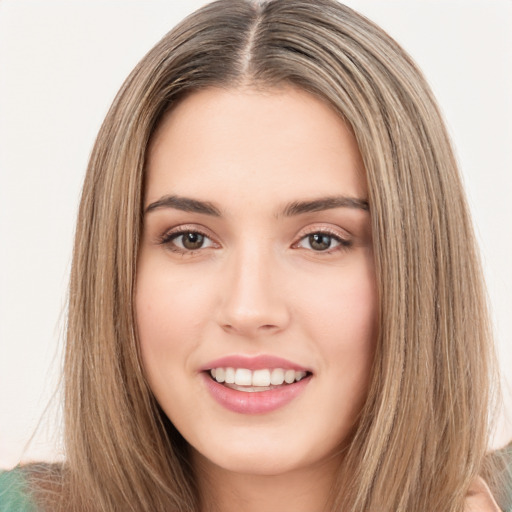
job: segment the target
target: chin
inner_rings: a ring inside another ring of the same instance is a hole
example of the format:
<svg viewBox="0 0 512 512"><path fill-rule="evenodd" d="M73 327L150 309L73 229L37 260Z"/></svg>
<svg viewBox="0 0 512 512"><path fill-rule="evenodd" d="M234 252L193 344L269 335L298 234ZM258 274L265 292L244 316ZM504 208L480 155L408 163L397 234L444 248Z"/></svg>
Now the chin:
<svg viewBox="0 0 512 512"><path fill-rule="evenodd" d="M276 476L286 474L301 469L307 465L307 461L297 460L292 458L289 453L285 453L267 452L267 450L256 450L244 451L238 450L229 450L224 453L206 454L205 455L197 454L202 460L202 464L213 465L225 471L241 475L264 476Z"/></svg>
<svg viewBox="0 0 512 512"><path fill-rule="evenodd" d="M242 475L265 476L277 476L316 467L326 463L332 463L338 450L331 450L317 442L312 444L312 434L308 431L300 432L296 430L292 436L289 431L284 433L276 432L269 432L266 428L261 431L252 430L245 435L232 433L227 439L224 433L220 436L211 435L207 446L193 446L194 459L202 466L214 466L223 470Z"/></svg>

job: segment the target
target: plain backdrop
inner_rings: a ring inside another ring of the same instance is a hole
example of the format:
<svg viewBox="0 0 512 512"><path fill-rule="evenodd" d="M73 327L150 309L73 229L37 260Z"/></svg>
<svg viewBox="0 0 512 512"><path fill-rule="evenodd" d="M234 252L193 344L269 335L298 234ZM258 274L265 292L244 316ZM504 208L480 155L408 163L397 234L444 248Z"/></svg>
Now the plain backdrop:
<svg viewBox="0 0 512 512"><path fill-rule="evenodd" d="M0 467L9 467L21 460L61 458L58 394L43 416L58 383L65 323L65 306L74 224L81 184L96 133L117 90L136 63L178 21L205 2L196 0L83 0L0 0ZM405 47L422 68L438 98L457 151L481 246L505 388L505 409L512 413L511 385L512 379L512 182L512 2L508 0L354 0L346 3L380 24ZM502 413L493 443L495 447L512 438L512 422ZM26 445L39 424L31 443Z"/></svg>

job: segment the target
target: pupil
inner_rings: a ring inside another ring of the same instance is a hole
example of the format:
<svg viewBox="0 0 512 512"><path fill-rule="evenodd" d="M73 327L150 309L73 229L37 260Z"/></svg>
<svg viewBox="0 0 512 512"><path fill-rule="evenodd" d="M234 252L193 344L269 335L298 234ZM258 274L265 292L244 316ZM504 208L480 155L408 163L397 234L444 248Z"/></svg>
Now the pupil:
<svg viewBox="0 0 512 512"><path fill-rule="evenodd" d="M309 235L309 242L311 246L314 250L323 251L329 248L331 244L331 236L320 233L316 233Z"/></svg>
<svg viewBox="0 0 512 512"><path fill-rule="evenodd" d="M199 233L193 233L191 232L184 235L183 236L183 245L186 249L190 249L191 250L200 248L202 245L204 240L204 236Z"/></svg>

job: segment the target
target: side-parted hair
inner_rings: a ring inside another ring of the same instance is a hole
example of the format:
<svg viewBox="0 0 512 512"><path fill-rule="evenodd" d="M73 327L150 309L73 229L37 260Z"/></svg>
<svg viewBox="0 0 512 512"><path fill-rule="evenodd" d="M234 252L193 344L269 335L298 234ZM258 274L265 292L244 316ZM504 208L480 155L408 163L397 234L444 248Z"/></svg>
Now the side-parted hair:
<svg viewBox="0 0 512 512"><path fill-rule="evenodd" d="M209 510L207 504L200 504L188 453L188 445L159 408L144 377L137 337L134 303L139 242L141 238L145 164L149 142L162 117L187 95L207 87L233 88L250 86L263 89L293 86L313 94L332 107L354 132L366 168L379 299L379 336L367 399L345 454L333 492L330 511L357 512L461 512L470 481L481 471L488 440L489 409L494 370L485 292L472 227L455 158L437 104L423 76L404 50L377 25L334 0L278 0L270 1L222 0L206 5L179 24L142 59L121 88L101 128L91 156L80 204L71 276L65 370L65 428L66 458L62 483L66 499L60 505L65 511L186 512Z"/></svg>

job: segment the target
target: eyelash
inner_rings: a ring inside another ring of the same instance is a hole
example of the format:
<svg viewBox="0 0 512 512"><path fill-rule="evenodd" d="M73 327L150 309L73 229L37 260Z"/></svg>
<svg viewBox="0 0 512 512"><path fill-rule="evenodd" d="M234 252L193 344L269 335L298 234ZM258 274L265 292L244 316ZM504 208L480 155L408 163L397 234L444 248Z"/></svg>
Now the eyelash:
<svg viewBox="0 0 512 512"><path fill-rule="evenodd" d="M191 250L178 247L172 242L176 239L187 234L195 234L203 236L206 239L211 240L211 237L196 227L182 226L172 230L162 235L159 240L159 244L166 245L169 250L176 253L184 255L191 255L195 254L197 250L206 249L203 247L201 247L196 250Z"/></svg>
<svg viewBox="0 0 512 512"><path fill-rule="evenodd" d="M216 243L203 231L194 227L181 226L169 232L167 232L160 237L158 243L162 245L166 245L170 251L184 255L192 255L201 250L206 249L210 247L200 247L196 250L180 248L172 242L185 234L194 234L199 235L211 241L213 246ZM317 254L331 254L337 251L343 251L347 250L353 245L351 241L343 238L333 230L329 229L325 228L313 229L303 234L298 241L293 244L291 248L300 249L299 244L304 240L313 235L319 235L326 236L339 244L324 250L305 249Z"/></svg>
<svg viewBox="0 0 512 512"><path fill-rule="evenodd" d="M313 235L319 235L326 236L338 243L335 247L331 247L327 249L315 251L314 249L307 249L315 253L322 254L331 254L338 251L344 251L349 249L353 245L352 241L342 237L336 231L323 227L322 228L312 229L305 233L301 236L298 242L294 243L292 247L299 248L298 245L304 240Z"/></svg>

